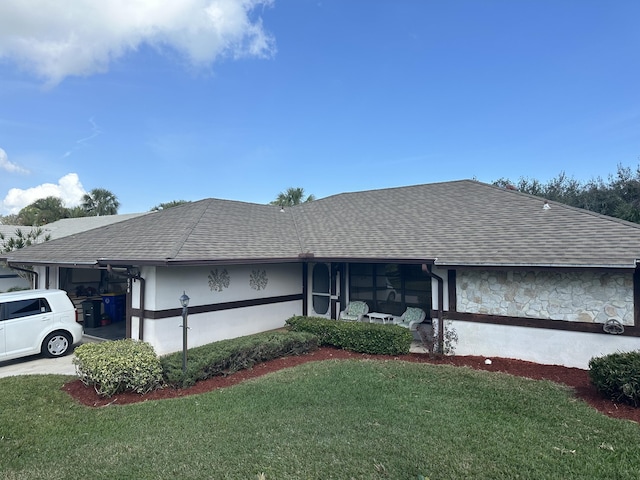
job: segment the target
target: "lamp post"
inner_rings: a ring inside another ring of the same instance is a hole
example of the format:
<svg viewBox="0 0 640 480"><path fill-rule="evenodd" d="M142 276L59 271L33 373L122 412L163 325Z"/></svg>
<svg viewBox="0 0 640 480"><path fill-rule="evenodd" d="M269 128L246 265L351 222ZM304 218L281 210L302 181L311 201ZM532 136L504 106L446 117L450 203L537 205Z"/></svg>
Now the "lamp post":
<svg viewBox="0 0 640 480"><path fill-rule="evenodd" d="M188 330L187 322L188 306L190 298L186 294L183 290L183 295L180 296L179 301L183 308L182 312L183 322L181 326L183 329L183 354L182 369L183 373L186 373L187 365L187 328Z"/></svg>

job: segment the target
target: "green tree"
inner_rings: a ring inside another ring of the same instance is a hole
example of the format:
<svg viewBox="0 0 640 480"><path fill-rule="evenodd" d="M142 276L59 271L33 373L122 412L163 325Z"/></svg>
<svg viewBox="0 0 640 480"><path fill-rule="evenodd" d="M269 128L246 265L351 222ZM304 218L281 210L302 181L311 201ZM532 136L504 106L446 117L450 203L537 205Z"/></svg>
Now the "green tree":
<svg viewBox="0 0 640 480"><path fill-rule="evenodd" d="M8 214L10 215L0 216L0 224L5 225L18 225L18 220L19 222L18 215L16 214Z"/></svg>
<svg viewBox="0 0 640 480"><path fill-rule="evenodd" d="M168 202L164 203L161 203L153 207L150 211L159 211L164 210L187 203L191 203L189 201L183 200L176 200Z"/></svg>
<svg viewBox="0 0 640 480"><path fill-rule="evenodd" d="M84 217L88 216L87 213L83 207L79 205L80 206L73 207L68 209L68 218L77 218Z"/></svg>
<svg viewBox="0 0 640 480"><path fill-rule="evenodd" d="M615 177L610 177L610 182L611 188L619 201L613 213L614 216L633 222L640 223L640 166L633 172L627 167L618 166L618 170Z"/></svg>
<svg viewBox="0 0 640 480"><path fill-rule="evenodd" d="M96 216L113 215L117 214L120 204L115 194L106 189L100 188L95 188L83 196L81 207L84 209L88 216Z"/></svg>
<svg viewBox="0 0 640 480"><path fill-rule="evenodd" d="M18 224L26 226L38 226L53 222L68 217L68 210L63 204L61 199L56 197L51 196L45 198L39 199L19 211L18 216Z"/></svg>
<svg viewBox="0 0 640 480"><path fill-rule="evenodd" d="M308 202L315 200L315 196L311 194L305 197L304 189L299 187L295 188L291 187L285 191L279 193L277 197L274 201L269 203L273 205L286 206L292 206Z"/></svg>

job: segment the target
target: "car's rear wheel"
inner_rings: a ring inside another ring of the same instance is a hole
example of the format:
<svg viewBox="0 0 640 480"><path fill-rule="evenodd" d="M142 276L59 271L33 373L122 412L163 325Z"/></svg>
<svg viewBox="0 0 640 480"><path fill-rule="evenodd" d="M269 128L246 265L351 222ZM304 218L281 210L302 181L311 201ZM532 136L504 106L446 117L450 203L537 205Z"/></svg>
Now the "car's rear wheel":
<svg viewBox="0 0 640 480"><path fill-rule="evenodd" d="M64 332L55 332L48 335L43 342L42 347L42 353L48 357L59 357L65 355L69 351L71 344L71 338L69 334Z"/></svg>

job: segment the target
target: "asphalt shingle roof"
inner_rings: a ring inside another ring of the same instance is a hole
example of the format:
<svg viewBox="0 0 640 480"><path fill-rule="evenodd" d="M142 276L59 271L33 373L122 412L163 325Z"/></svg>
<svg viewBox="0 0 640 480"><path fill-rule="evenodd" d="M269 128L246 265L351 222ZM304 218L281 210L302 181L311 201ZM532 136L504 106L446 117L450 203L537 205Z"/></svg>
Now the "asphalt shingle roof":
<svg viewBox="0 0 640 480"><path fill-rule="evenodd" d="M640 256L640 225L559 204L551 204L549 210L543 209L544 199L468 180L343 194L303 205L297 219L305 249L314 252L315 256L331 258L347 257L411 259L432 259L443 265L571 265L618 266L633 267ZM329 228L315 228L322 223L317 218L322 218Z"/></svg>
<svg viewBox="0 0 640 480"><path fill-rule="evenodd" d="M430 261L443 265L583 266L633 268L640 257L640 225L554 203L545 211L543 199L469 180L339 194L289 208L282 213L278 207L215 199L193 202L7 254L10 262L65 264L73 263L152 264L198 264L234 262L295 261L301 256L312 256L318 259L354 259L386 261Z"/></svg>
<svg viewBox="0 0 640 480"><path fill-rule="evenodd" d="M39 227L42 231L42 236L48 235L52 239L56 239L93 229L148 214L146 213L140 213L113 215L82 217L62 219ZM7 239L15 236L16 230L19 229L25 234L38 227L14 225L6 225L0 224L0 231Z"/></svg>

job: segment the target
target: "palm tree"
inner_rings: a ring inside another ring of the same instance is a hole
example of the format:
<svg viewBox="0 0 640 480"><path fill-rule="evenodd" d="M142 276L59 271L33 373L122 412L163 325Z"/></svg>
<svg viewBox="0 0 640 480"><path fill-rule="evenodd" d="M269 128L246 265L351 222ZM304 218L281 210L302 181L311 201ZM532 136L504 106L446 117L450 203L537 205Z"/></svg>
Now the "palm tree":
<svg viewBox="0 0 640 480"><path fill-rule="evenodd" d="M186 203L190 203L189 201L183 200L176 200L168 202L164 203L161 203L153 207L150 211L159 211L168 209L173 207L182 205Z"/></svg>
<svg viewBox="0 0 640 480"><path fill-rule="evenodd" d="M18 214L18 220L20 225L31 226L43 225L49 223L68 217L68 211L59 197L49 196L38 200L20 210Z"/></svg>
<svg viewBox="0 0 640 480"><path fill-rule="evenodd" d="M277 197L274 201L269 203L273 205L286 206L292 206L308 202L315 200L315 196L312 194L308 195L305 199L304 189L299 187L297 188L290 187L284 192L280 192Z"/></svg>
<svg viewBox="0 0 640 480"><path fill-rule="evenodd" d="M113 215L117 214L120 204L115 195L108 190L101 188L95 188L83 196L81 207L85 210L88 216L94 216Z"/></svg>

